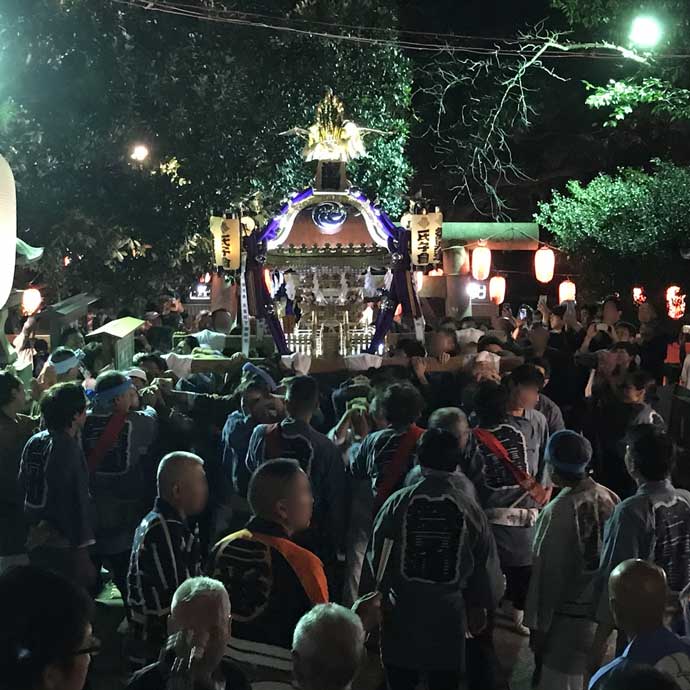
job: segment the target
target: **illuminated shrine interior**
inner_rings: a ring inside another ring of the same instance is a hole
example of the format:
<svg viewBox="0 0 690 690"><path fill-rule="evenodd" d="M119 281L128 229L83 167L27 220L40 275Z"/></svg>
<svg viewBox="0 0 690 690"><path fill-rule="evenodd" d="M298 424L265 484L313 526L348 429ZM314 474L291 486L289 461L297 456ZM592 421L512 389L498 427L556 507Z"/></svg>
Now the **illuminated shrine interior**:
<svg viewBox="0 0 690 690"><path fill-rule="evenodd" d="M360 353L369 346L373 335L373 320L377 307L376 291L383 287L390 260L388 249L377 242L372 236L360 205L351 203L351 197L346 193L316 194L310 199L314 202L297 213L287 234L278 246L268 251L266 263L267 284L274 297L277 313L282 322L291 351L318 356L334 356ZM289 298L302 314L298 324L288 305Z"/></svg>

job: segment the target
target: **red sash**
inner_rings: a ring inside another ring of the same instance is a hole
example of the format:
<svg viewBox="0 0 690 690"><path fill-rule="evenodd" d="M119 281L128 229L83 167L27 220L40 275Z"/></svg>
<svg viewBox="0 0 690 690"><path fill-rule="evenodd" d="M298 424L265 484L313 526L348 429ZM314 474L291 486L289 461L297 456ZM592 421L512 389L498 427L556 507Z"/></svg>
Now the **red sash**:
<svg viewBox="0 0 690 690"><path fill-rule="evenodd" d="M532 497L535 502L541 507L547 503L550 497L551 492L536 481L536 479L513 463L506 449L493 433L484 429L475 428L473 431L475 438L500 460L513 476L517 484Z"/></svg>
<svg viewBox="0 0 690 690"><path fill-rule="evenodd" d="M387 468L381 482L377 488L374 503L374 515L376 515L381 507L390 496L399 486L410 468L409 463L410 456L414 450L420 437L425 430L413 424L407 432L403 435L397 448Z"/></svg>
<svg viewBox="0 0 690 690"><path fill-rule="evenodd" d="M127 416L122 414L113 414L107 424L97 442L88 455L87 460L88 471L91 475L95 472L105 456L115 445L120 434L126 422Z"/></svg>

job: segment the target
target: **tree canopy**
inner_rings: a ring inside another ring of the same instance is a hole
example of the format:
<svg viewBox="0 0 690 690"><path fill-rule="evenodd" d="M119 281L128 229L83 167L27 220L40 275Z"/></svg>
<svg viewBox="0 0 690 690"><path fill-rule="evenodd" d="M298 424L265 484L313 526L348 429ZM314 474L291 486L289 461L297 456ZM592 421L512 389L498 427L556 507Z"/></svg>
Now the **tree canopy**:
<svg viewBox="0 0 690 690"><path fill-rule="evenodd" d="M407 59L395 48L319 40L303 34L276 34L266 30L146 11L109 1L95 4L87 0L6 0L0 12L0 151L9 159L17 181L20 237L48 249L42 264L43 277L54 294L67 294L86 288L114 301L126 302L138 295L154 295L164 287L182 287L210 263L209 210L223 211L258 193L269 215L289 193L308 184L314 172L301 160L301 142L278 133L312 123L316 105L328 86L344 100L348 117L362 125L392 132L388 136L367 140L369 155L350 170L352 181L394 213L401 210L411 168L405 153L410 117L411 77ZM362 23L385 27L394 36L396 21L393 2L338 0L308 0L298 3L269 0L262 9L290 16L317 18L326 15L345 24ZM150 158L139 165L129 158L133 145L140 143L150 148ZM198 4L219 9L220 2Z"/></svg>
<svg viewBox="0 0 690 690"><path fill-rule="evenodd" d="M681 252L686 253L690 244L687 235L687 220L690 215L690 168L667 162L657 162L655 170L648 172L635 168L622 168L614 175L600 174L586 185L574 180L567 184L565 193L554 191L552 201L540 203L535 219L555 236L558 245L575 258L585 271L589 284L611 287L619 286L620 280L631 283L641 281L650 286L658 286L671 280L680 280L687 272L687 262L682 259Z"/></svg>

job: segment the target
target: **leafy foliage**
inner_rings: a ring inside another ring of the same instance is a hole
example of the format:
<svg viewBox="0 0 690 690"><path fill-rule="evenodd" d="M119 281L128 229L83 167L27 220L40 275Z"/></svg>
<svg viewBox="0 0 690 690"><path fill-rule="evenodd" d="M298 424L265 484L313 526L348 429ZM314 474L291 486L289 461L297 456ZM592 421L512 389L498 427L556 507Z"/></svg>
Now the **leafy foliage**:
<svg viewBox="0 0 690 690"><path fill-rule="evenodd" d="M312 124L315 106L329 85L345 102L348 116L359 124L391 132L390 136L367 140L370 155L351 168L351 180L394 213L400 211L411 168L405 153L410 116L411 76L408 61L393 47L369 47L366 51L353 44L323 41L307 35L282 34L125 8L120 3L83 0L5 0L0 13L0 150L11 163L17 180L20 235L30 243L47 247L42 276L55 295L89 289L114 302L130 302L138 296L154 297L164 287L182 287L208 266L212 252L207 228L209 211L231 209L256 193L270 215L288 193L309 184L314 171L302 161L299 141L277 135L290 127ZM394 3L344 0L308 0L298 3L268 0L263 10L307 18L327 16L347 24L368 23L395 31ZM136 143L144 143L152 154L143 164L134 163L128 155ZM199 7L220 6L204 0Z"/></svg>
<svg viewBox="0 0 690 690"><path fill-rule="evenodd" d="M634 79L616 80L611 80L604 86L596 86L586 82L587 89L591 92L586 101L591 108L606 108L611 110L608 121L604 125L614 127L642 105L651 105L652 114L656 116L665 116L671 120L690 119L690 89L676 88L666 81L655 77L648 77L637 83Z"/></svg>
<svg viewBox="0 0 690 690"><path fill-rule="evenodd" d="M682 277L687 273L687 264L680 259L679 251L688 248L687 220L690 215L690 169L667 162L657 162L653 172L632 168L621 168L615 176L601 174L585 185L573 180L567 184L565 193L554 191L552 201L540 203L534 219L555 236L561 248L579 258L589 274L599 273L598 279L606 282L607 276L614 285L628 275L647 280L650 285ZM664 266L663 274L659 272L660 261ZM594 266L587 266L594 259Z"/></svg>

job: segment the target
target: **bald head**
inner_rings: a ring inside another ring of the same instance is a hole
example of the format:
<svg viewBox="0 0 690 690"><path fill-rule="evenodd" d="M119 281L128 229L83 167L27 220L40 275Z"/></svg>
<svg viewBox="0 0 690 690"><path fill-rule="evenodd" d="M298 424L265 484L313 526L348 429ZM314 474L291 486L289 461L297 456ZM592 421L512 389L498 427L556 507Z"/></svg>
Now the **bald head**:
<svg viewBox="0 0 690 690"><path fill-rule="evenodd" d="M197 455L188 452L176 451L165 456L159 464L157 476L158 495L178 510L183 517L199 514L205 507L208 496L208 489L203 460Z"/></svg>
<svg viewBox="0 0 690 690"><path fill-rule="evenodd" d="M644 631L653 630L663 625L667 596L667 585L665 572L655 564L637 559L622 561L612 572L609 579L609 593L610 605L616 622L630 637Z"/></svg>
<svg viewBox="0 0 690 690"><path fill-rule="evenodd" d="M300 690L346 690L350 688L363 658L365 633L360 618L349 609L335 604L318 605L302 617L295 630L293 640L293 654L295 679Z"/></svg>

